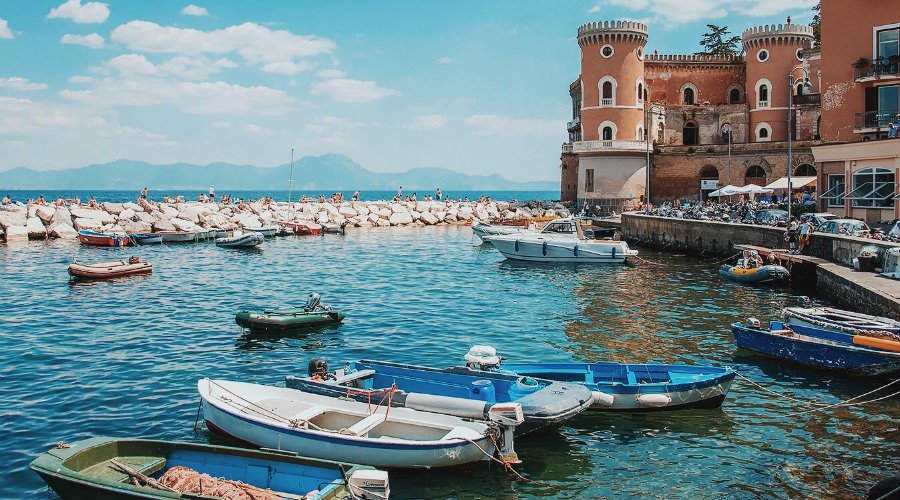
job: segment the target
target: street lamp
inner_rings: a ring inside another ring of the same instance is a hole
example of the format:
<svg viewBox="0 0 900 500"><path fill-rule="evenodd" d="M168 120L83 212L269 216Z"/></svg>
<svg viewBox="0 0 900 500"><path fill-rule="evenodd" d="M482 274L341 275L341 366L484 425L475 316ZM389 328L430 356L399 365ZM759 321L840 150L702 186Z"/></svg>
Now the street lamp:
<svg viewBox="0 0 900 500"><path fill-rule="evenodd" d="M792 158L792 152L791 148L792 142L791 124L792 114L792 98L794 90L794 85L798 80L794 78L794 72L799 69L803 72L804 76L803 87L807 89L811 87L809 76L809 72L801 66L797 66L789 71L787 80L788 82L787 137L788 142L787 155L787 209L789 221L791 214L792 189L791 182Z"/></svg>
<svg viewBox="0 0 900 500"><path fill-rule="evenodd" d="M650 146L651 139L649 123L649 117L654 111L654 110L659 112L658 119L664 119L662 112L664 109L662 106L651 103L644 111L644 127L646 151L645 204L645 215L649 215L650 211L650 188Z"/></svg>

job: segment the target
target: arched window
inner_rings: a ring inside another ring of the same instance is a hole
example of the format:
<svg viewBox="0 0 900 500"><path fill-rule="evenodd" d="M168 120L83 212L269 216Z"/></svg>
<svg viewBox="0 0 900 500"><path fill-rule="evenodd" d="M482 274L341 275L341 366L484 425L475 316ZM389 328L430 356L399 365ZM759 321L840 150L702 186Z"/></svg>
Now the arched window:
<svg viewBox="0 0 900 500"><path fill-rule="evenodd" d="M599 105L602 107L611 107L616 105L617 81L612 77L607 75L600 79L598 83L600 94L600 101Z"/></svg>
<svg viewBox="0 0 900 500"><path fill-rule="evenodd" d="M642 124L638 124L636 128L636 132L635 137L636 140L641 141L645 140L645 138L644 129Z"/></svg>
<svg viewBox="0 0 900 500"><path fill-rule="evenodd" d="M718 169L714 166L708 165L702 168L700 172L701 179L718 179L719 177Z"/></svg>
<svg viewBox="0 0 900 500"><path fill-rule="evenodd" d="M895 176L893 171L885 168L873 167L862 169L852 174L852 182L853 190L845 197L852 200L854 207L890 208L894 206Z"/></svg>
<svg viewBox="0 0 900 500"><path fill-rule="evenodd" d="M764 84L759 86L757 108L769 108L769 94L767 85Z"/></svg>
<svg viewBox="0 0 900 500"><path fill-rule="evenodd" d="M768 139L769 137L768 133L768 129L762 128L759 132L759 138L762 139Z"/></svg>
<svg viewBox="0 0 900 500"><path fill-rule="evenodd" d="M637 87L637 97L638 103L642 103L644 99L644 87L642 82L638 82Z"/></svg>
<svg viewBox="0 0 900 500"><path fill-rule="evenodd" d="M664 138L665 126L663 123L659 123L658 128L658 140L660 143L664 143Z"/></svg>
<svg viewBox="0 0 900 500"><path fill-rule="evenodd" d="M735 88L730 91L729 96L729 103L732 104L736 104L740 103L740 90Z"/></svg>
<svg viewBox="0 0 900 500"><path fill-rule="evenodd" d="M803 89L804 87L802 82L798 84L797 83L796 91L795 95L798 96L803 95Z"/></svg>
<svg viewBox="0 0 900 500"><path fill-rule="evenodd" d="M771 141L771 127L768 123L762 122L757 125L755 131L756 142L767 142Z"/></svg>
<svg viewBox="0 0 900 500"><path fill-rule="evenodd" d="M614 134L613 136L613 131L612 127L607 126L602 128L602 140L613 140Z"/></svg>
<svg viewBox="0 0 900 500"><path fill-rule="evenodd" d="M762 186L766 184L765 180L766 176L765 170L759 166L755 165L748 168L745 174L745 185L750 184L754 184Z"/></svg>
<svg viewBox="0 0 900 500"><path fill-rule="evenodd" d="M695 104L695 96L693 88L685 88L683 92L683 103L687 105L691 105Z"/></svg>
<svg viewBox="0 0 900 500"><path fill-rule="evenodd" d="M683 145L695 145L699 143L698 131L697 124L693 122L689 121L684 124L683 131Z"/></svg>
<svg viewBox="0 0 900 500"><path fill-rule="evenodd" d="M613 95L613 90L612 83L607 81L603 83L602 90L602 98L605 99L612 99Z"/></svg>
<svg viewBox="0 0 900 500"><path fill-rule="evenodd" d="M797 167L794 171L792 175L797 176L805 176L809 177L812 176L816 176L817 172L816 173L816 168L812 165L804 163Z"/></svg>

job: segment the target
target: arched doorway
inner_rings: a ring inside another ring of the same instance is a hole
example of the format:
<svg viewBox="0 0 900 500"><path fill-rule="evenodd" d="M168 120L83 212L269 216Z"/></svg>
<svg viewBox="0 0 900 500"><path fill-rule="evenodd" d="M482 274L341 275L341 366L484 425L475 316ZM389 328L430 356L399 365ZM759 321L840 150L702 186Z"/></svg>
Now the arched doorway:
<svg viewBox="0 0 900 500"><path fill-rule="evenodd" d="M699 143L697 123L689 121L684 124L683 131L683 145L695 145Z"/></svg>
<svg viewBox="0 0 900 500"><path fill-rule="evenodd" d="M816 168L813 165L804 163L794 169L792 175L797 177L806 176L816 176L817 174Z"/></svg>
<svg viewBox="0 0 900 500"><path fill-rule="evenodd" d="M748 168L745 174L744 185L753 184L761 186L766 186L766 174L764 169L759 166L755 165Z"/></svg>

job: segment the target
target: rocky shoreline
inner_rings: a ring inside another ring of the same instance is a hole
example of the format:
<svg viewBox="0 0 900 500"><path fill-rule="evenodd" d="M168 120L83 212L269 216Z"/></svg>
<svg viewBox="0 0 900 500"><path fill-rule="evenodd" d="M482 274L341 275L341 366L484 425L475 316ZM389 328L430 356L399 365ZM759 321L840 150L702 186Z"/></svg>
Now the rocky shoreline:
<svg viewBox="0 0 900 500"><path fill-rule="evenodd" d="M0 206L0 227L3 240L7 242L54 239L76 239L78 230L88 230L107 233L122 232L133 234L163 231L190 231L216 228L230 230L273 225L284 222L344 225L351 227L427 226L474 221L519 220L541 217L567 216L570 212L561 204L528 204L498 201L482 202L434 201L348 201L336 204L315 202L272 203L252 202L242 206L208 202L157 203L143 201L139 203L121 203L103 202L94 207L86 206L19 204Z"/></svg>

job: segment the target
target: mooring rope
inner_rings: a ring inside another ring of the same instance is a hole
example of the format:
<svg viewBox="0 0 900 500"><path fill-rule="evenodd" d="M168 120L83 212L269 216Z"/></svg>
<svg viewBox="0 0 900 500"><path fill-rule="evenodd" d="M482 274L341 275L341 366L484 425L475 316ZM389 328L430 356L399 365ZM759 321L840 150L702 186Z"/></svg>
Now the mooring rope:
<svg viewBox="0 0 900 500"><path fill-rule="evenodd" d="M751 380L738 372L735 372L737 376L764 391L795 402L817 407L809 410L793 413L785 416L790 417L823 410L834 407L862 405L878 401L889 398L900 393L900 391L894 393L886 396L871 400L863 401L857 401L857 400L886 388L896 383L900 382L900 379L895 379L887 384L860 395L831 404L799 399L769 389Z"/></svg>

